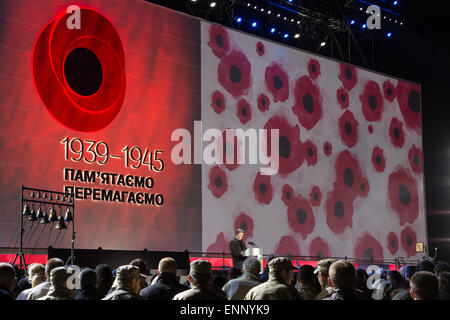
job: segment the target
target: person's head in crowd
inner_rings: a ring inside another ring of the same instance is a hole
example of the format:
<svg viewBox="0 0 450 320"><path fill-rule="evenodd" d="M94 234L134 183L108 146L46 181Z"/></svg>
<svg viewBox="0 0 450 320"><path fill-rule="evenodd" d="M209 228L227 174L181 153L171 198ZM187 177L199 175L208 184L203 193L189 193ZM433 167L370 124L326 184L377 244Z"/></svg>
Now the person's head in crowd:
<svg viewBox="0 0 450 320"><path fill-rule="evenodd" d="M148 274L148 269L146 264L144 260L139 258L138 258L131 261L130 264L131 265L135 266L139 268L141 274L146 275Z"/></svg>
<svg viewBox="0 0 450 320"><path fill-rule="evenodd" d="M338 260L334 259L323 259L318 262L316 269L314 272L317 276L319 282L323 290L324 289L329 285L328 279L329 275L329 269L332 263L333 263Z"/></svg>
<svg viewBox="0 0 450 320"><path fill-rule="evenodd" d="M363 288L367 287L367 282L368 276L367 272L363 269L362 268L358 268L357 270L356 268L356 280L355 287L358 288Z"/></svg>
<svg viewBox="0 0 450 320"><path fill-rule="evenodd" d="M392 285L393 287L397 288L403 279L402 275L398 271L394 270L392 271L390 271L388 276L388 280Z"/></svg>
<svg viewBox="0 0 450 320"><path fill-rule="evenodd" d="M259 276L261 269L261 264L259 260L255 258L249 258L244 261L242 269L244 274L250 274L255 276Z"/></svg>
<svg viewBox="0 0 450 320"><path fill-rule="evenodd" d="M239 228L235 231L235 238L239 239L237 240L242 240L244 236L244 230Z"/></svg>
<svg viewBox="0 0 450 320"><path fill-rule="evenodd" d="M135 266L131 265L123 265L116 269L116 276L115 281L113 285L116 289L122 289L134 294L138 294L141 288L141 281L145 279L145 275L141 274L139 268Z"/></svg>
<svg viewBox="0 0 450 320"><path fill-rule="evenodd" d="M158 270L157 272L158 274L165 273L169 273L176 274L177 272L177 267L176 260L170 257L166 257L166 258L161 259L158 266Z"/></svg>
<svg viewBox="0 0 450 320"><path fill-rule="evenodd" d="M414 275L416 271L416 267L414 266L407 266L405 269L405 276L404 274L405 279L410 280L413 275Z"/></svg>
<svg viewBox="0 0 450 320"><path fill-rule="evenodd" d="M435 266L433 262L429 260L423 260L417 267L417 271L427 271L433 273L435 272Z"/></svg>
<svg viewBox="0 0 450 320"><path fill-rule="evenodd" d="M10 293L13 291L16 285L18 280L17 279L16 273L12 265L8 263L0 263L0 290L4 290Z"/></svg>
<svg viewBox="0 0 450 320"><path fill-rule="evenodd" d="M45 271L45 266L42 264L38 263L34 263L29 266L28 270L29 278L31 283L31 287L34 287L43 282L46 280Z"/></svg>
<svg viewBox="0 0 450 320"><path fill-rule="evenodd" d="M104 297L109 291L113 283L114 279L113 280L112 270L109 265L105 264L100 264L96 266L95 271L97 276L97 280L96 285L97 291L101 297Z"/></svg>
<svg viewBox="0 0 450 320"><path fill-rule="evenodd" d="M410 282L410 293L413 300L433 300L437 299L439 292L439 285L437 277L432 273L428 271L418 271L411 277Z"/></svg>
<svg viewBox="0 0 450 320"><path fill-rule="evenodd" d="M45 274L48 281L50 281L50 275L52 270L58 267L62 267L66 265L65 264L61 259L57 258L52 258L48 260L45 267Z"/></svg>
<svg viewBox="0 0 450 320"><path fill-rule="evenodd" d="M343 290L350 289L354 289L356 282L356 270L352 264L344 260L338 260L331 265L329 271L329 284L335 288Z"/></svg>
<svg viewBox="0 0 450 320"><path fill-rule="evenodd" d="M67 284L67 280L68 280L70 276L74 274L74 270L70 268L63 266L59 266L61 267L56 267L51 270L50 275L50 281L52 285L53 288L58 289L68 289Z"/></svg>
<svg viewBox="0 0 450 320"><path fill-rule="evenodd" d="M314 272L315 272L315 268L309 265L304 265L299 268L297 275L297 281L300 285L312 287L316 287L317 282L317 278Z"/></svg>
<svg viewBox="0 0 450 320"><path fill-rule="evenodd" d="M190 270L189 274L188 279L192 287L206 287L210 285L212 280L212 268L211 263L203 259L193 261L190 265Z"/></svg>
<svg viewBox="0 0 450 320"><path fill-rule="evenodd" d="M97 279L97 275L95 271L89 268L86 268L81 271L79 276L80 278L80 283L81 289L95 289L96 287Z"/></svg>
<svg viewBox="0 0 450 320"><path fill-rule="evenodd" d="M16 274L17 279L19 280L25 277L25 274L24 269L19 268L19 266L17 265L12 265Z"/></svg>
<svg viewBox="0 0 450 320"><path fill-rule="evenodd" d="M242 273L241 269L237 268L231 268L229 271L229 276L228 274L229 280L235 279L242 275ZM244 263L245 265L245 260Z"/></svg>
<svg viewBox="0 0 450 320"><path fill-rule="evenodd" d="M438 278L439 282L439 293L443 295L444 294L448 297L450 297L450 272L441 272Z"/></svg>
<svg viewBox="0 0 450 320"><path fill-rule="evenodd" d="M298 270L298 268L294 267L290 259L283 257L275 258L269 262L269 279L275 279L286 285L290 285L294 279L294 270Z"/></svg>
<svg viewBox="0 0 450 320"><path fill-rule="evenodd" d="M436 276L438 276L443 272L450 272L450 266L447 262L443 261L442 261L438 263L437 263L435 267L435 272Z"/></svg>

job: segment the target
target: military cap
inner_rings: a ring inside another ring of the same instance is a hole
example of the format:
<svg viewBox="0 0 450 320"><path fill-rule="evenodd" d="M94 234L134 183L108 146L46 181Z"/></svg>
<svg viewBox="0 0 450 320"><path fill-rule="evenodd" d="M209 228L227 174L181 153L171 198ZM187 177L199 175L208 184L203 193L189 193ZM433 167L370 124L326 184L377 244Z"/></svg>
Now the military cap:
<svg viewBox="0 0 450 320"><path fill-rule="evenodd" d="M141 280L145 280L146 276L140 273L140 269L138 267L131 265L124 265L117 268L116 271L115 276L116 274L116 279L120 280L124 280L134 278Z"/></svg>
<svg viewBox="0 0 450 320"><path fill-rule="evenodd" d="M278 257L271 260L268 265L269 267L269 271L273 271L290 270L288 269L294 270L298 270L298 268L292 265L292 263L290 259L283 257Z"/></svg>
<svg viewBox="0 0 450 320"><path fill-rule="evenodd" d="M71 268L61 266L53 269L52 270L50 274L50 279L52 283L60 283L66 281L75 271Z"/></svg>
<svg viewBox="0 0 450 320"><path fill-rule="evenodd" d="M314 272L316 274L320 272L326 274L328 274L330 266L335 262L338 260L336 259L324 259L319 261L316 268Z"/></svg>
<svg viewBox="0 0 450 320"><path fill-rule="evenodd" d="M200 274L211 273L212 271L211 263L206 260L202 259L201 259L193 261L190 265L190 273L193 274Z"/></svg>

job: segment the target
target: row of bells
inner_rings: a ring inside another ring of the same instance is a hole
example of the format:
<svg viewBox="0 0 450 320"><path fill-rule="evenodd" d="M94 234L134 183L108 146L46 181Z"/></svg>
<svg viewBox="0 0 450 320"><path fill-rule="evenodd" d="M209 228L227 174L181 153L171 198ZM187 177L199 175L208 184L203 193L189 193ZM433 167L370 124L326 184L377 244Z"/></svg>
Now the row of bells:
<svg viewBox="0 0 450 320"><path fill-rule="evenodd" d="M31 192L30 197L33 198L40 198L47 199L47 193L44 192L44 193L37 192L35 195L34 192ZM56 195L54 200L59 201L67 201L67 200L66 196L56 194ZM53 199L52 194L49 194L48 199L48 200L52 201ZM72 199L74 198L70 197L68 199L70 203L74 200Z"/></svg>
<svg viewBox="0 0 450 320"><path fill-rule="evenodd" d="M69 208L66 209L65 217L61 216L57 216L55 209L51 207L48 214L39 207L36 212L34 209L30 209L29 205L25 203L23 210L23 215L28 217L28 221L32 221L32 222L40 220L39 224L46 224L52 222L57 222L55 229L66 229L67 227L64 221L68 222L73 221L73 217L71 212Z"/></svg>

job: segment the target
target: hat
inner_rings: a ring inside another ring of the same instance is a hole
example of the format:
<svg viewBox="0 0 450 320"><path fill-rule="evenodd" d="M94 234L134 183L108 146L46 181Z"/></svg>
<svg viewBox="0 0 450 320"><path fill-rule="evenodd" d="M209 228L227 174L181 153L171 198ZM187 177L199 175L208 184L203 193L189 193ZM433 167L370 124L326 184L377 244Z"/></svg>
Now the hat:
<svg viewBox="0 0 450 320"><path fill-rule="evenodd" d="M283 257L279 257L271 260L268 265L269 267L269 271L288 270L298 270L298 268L292 265L292 263L290 259Z"/></svg>
<svg viewBox="0 0 450 320"><path fill-rule="evenodd" d="M316 274L320 272L326 274L328 274L330 266L335 262L338 260L336 259L325 259L319 261L316 268L314 272L314 274Z"/></svg>
<svg viewBox="0 0 450 320"><path fill-rule="evenodd" d="M74 269L62 266L52 269L52 271L50 273L50 279L52 283L60 283L66 281L70 276L74 274L75 270Z"/></svg>
<svg viewBox="0 0 450 320"><path fill-rule="evenodd" d="M117 268L115 274L117 280L125 280L129 279L134 278L141 280L145 280L146 276L140 273L140 269L138 267L131 265L124 265Z"/></svg>
<svg viewBox="0 0 450 320"><path fill-rule="evenodd" d="M206 260L202 259L201 259L193 261L190 265L190 273L193 274L200 274L211 273L212 271L211 272L212 266L211 268L211 263Z"/></svg>

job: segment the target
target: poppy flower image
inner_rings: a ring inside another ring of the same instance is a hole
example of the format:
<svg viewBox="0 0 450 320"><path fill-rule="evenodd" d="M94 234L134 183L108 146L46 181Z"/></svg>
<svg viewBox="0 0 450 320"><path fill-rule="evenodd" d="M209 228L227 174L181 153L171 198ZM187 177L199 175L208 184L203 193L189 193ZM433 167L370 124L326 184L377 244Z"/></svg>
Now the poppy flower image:
<svg viewBox="0 0 450 320"><path fill-rule="evenodd" d="M326 240L320 237L315 237L311 242L309 250L309 255L312 256L322 259L328 257L332 256L331 255L328 244Z"/></svg>
<svg viewBox="0 0 450 320"><path fill-rule="evenodd" d="M380 121L382 114L384 110L384 100L381 94L380 88L377 82L373 81L368 81L365 86L364 93L360 96L360 100L362 104L362 110L366 120L369 121Z"/></svg>
<svg viewBox="0 0 450 320"><path fill-rule="evenodd" d="M367 232L365 232L362 237L358 237L354 250L354 258L361 258L373 260L383 260L383 249L380 243L372 236Z"/></svg>
<svg viewBox="0 0 450 320"><path fill-rule="evenodd" d="M261 112L265 112L265 111L269 110L270 105L270 101L268 97L264 94L263 93L259 95L257 101L258 108Z"/></svg>
<svg viewBox="0 0 450 320"><path fill-rule="evenodd" d="M352 200L360 193L360 185L358 185L362 177L361 167L358 160L355 156L351 154L349 150L343 150L338 156L336 160L335 167L336 176L335 189L338 185Z"/></svg>
<svg viewBox="0 0 450 320"><path fill-rule="evenodd" d="M231 171L235 170L239 165L239 160L242 152L241 147L242 149L242 142L237 136L233 129L225 129L222 134L217 140L218 158L222 160L222 162L227 169Z"/></svg>
<svg viewBox="0 0 450 320"><path fill-rule="evenodd" d="M78 131L87 132L97 131L107 126L115 119L123 104L126 89L124 48L118 33L110 21L101 14L89 8L80 7L80 15L84 18L80 29L69 30L66 25L66 10L60 13L42 29L37 38L32 51L32 57L33 79L42 102L53 117L64 126Z"/></svg>
<svg viewBox="0 0 450 320"><path fill-rule="evenodd" d="M295 197L293 201L287 210L288 220L290 228L296 233L301 234L304 240L312 232L315 226L315 220L312 208L310 202L306 199L300 195Z"/></svg>
<svg viewBox="0 0 450 320"><path fill-rule="evenodd" d="M237 111L236 115L239 119L242 124L246 124L251 118L251 108L249 104L245 99L240 99L237 105Z"/></svg>
<svg viewBox="0 0 450 320"><path fill-rule="evenodd" d="M234 225L234 230L240 229L244 230L244 235L243 240L245 241L248 239L253 237L254 228L254 224L253 220L250 216L243 212L241 212L236 218L235 216L233 227Z"/></svg>
<svg viewBox="0 0 450 320"><path fill-rule="evenodd" d="M418 173L422 173L423 171L423 155L421 149L417 148L414 144L409 151L408 156L409 162L413 172Z"/></svg>
<svg viewBox="0 0 450 320"><path fill-rule="evenodd" d="M283 236L276 245L274 249L274 253L278 256L301 256L298 242L291 236Z"/></svg>
<svg viewBox="0 0 450 320"><path fill-rule="evenodd" d="M402 248L406 251L407 257L415 256L416 252L416 246L417 238L416 234L412 228L408 226L401 232L401 242Z"/></svg>
<svg viewBox="0 0 450 320"><path fill-rule="evenodd" d="M213 244L212 244L208 246L206 252L209 253L213 253L224 252L228 253L230 252L229 247L229 240L226 240L223 232L221 232L217 235L216 240Z"/></svg>
<svg viewBox="0 0 450 320"><path fill-rule="evenodd" d="M371 135L373 132L373 127L374 126L370 125L368 127L368 131Z"/></svg>
<svg viewBox="0 0 450 320"><path fill-rule="evenodd" d="M317 154L317 148L314 143L310 140L308 140L303 143L303 149L304 157L308 166L312 166L316 164L317 162L318 155Z"/></svg>
<svg viewBox="0 0 450 320"><path fill-rule="evenodd" d="M213 109L217 114L221 114L225 109L226 105L225 104L225 100L224 96L220 91L216 90L212 95L211 100L211 106Z"/></svg>
<svg viewBox="0 0 450 320"><path fill-rule="evenodd" d="M322 194L320 189L318 186L314 186L311 191L309 195L311 204L313 206L319 206L321 203L322 198Z"/></svg>
<svg viewBox="0 0 450 320"><path fill-rule="evenodd" d="M271 156L271 129L279 129L279 138L278 142L279 148L279 173L284 176L291 173L301 166L304 160L302 149L302 144L300 138L300 127L297 125L292 127L285 118L280 116L272 116L265 125L264 129L268 130L267 139L267 154Z"/></svg>
<svg viewBox="0 0 450 320"><path fill-rule="evenodd" d="M242 52L234 50L226 56L222 58L218 66L218 80L221 85L231 94L235 97L238 97L247 94L252 82L251 73L251 67L250 63L247 58Z"/></svg>
<svg viewBox="0 0 450 320"><path fill-rule="evenodd" d="M310 59L308 65L308 71L309 75L312 79L316 80L321 73L321 70L319 62L315 59Z"/></svg>
<svg viewBox="0 0 450 320"><path fill-rule="evenodd" d="M329 143L328 141L324 143L323 148L324 153L326 156L330 156L332 153L333 148L330 142Z"/></svg>
<svg viewBox="0 0 450 320"><path fill-rule="evenodd" d="M411 175L408 169L401 167L397 167L395 171L390 174L388 181L388 195L391 206L398 215L400 219L400 225L405 225L405 223L412 223L418 218L418 189L416 180Z"/></svg>
<svg viewBox="0 0 450 320"><path fill-rule="evenodd" d="M342 189L336 187L333 191L328 193L327 198L325 202L326 216L326 222L328 226L334 233L339 234L343 234L346 228L352 228L353 224L353 197L349 196L348 192Z"/></svg>
<svg viewBox="0 0 450 320"><path fill-rule="evenodd" d="M208 45L211 49L214 55L219 58L223 58L229 51L230 47L229 37L227 31L223 28L219 26L215 25L211 25L209 32L209 40Z"/></svg>
<svg viewBox="0 0 450 320"><path fill-rule="evenodd" d="M256 47L256 51L259 56L263 56L265 52L265 48L262 42L258 41L260 42L257 42Z"/></svg>
<svg viewBox="0 0 450 320"><path fill-rule="evenodd" d="M289 80L288 75L285 71L282 65L275 62L272 62L270 66L266 68L265 73L265 83L269 91L273 96L274 102L279 102L277 101L283 102L287 100L289 96Z"/></svg>
<svg viewBox="0 0 450 320"><path fill-rule="evenodd" d="M421 135L421 95L419 86L402 81L398 81L396 90L397 96L397 100L399 104L402 115L407 127L415 131L419 135Z"/></svg>
<svg viewBox="0 0 450 320"><path fill-rule="evenodd" d="M370 190L370 187L368 179L364 177L362 177L359 182L359 196L363 197L363 198L367 197L368 194Z"/></svg>
<svg viewBox="0 0 450 320"><path fill-rule="evenodd" d="M359 123L354 116L354 115L350 110L346 110L342 116L338 119L339 127L339 133L341 138L343 142L347 147L351 148L355 146L358 140L358 129Z"/></svg>
<svg viewBox="0 0 450 320"><path fill-rule="evenodd" d="M228 185L228 179L225 172L218 166L215 166L210 170L209 175L209 183L208 188L211 192L213 196L217 198L221 198L223 194L227 191Z"/></svg>
<svg viewBox="0 0 450 320"><path fill-rule="evenodd" d="M340 72L339 79L341 80L344 87L347 91L351 91L358 81L357 69L349 65L344 64L340 64Z"/></svg>
<svg viewBox="0 0 450 320"><path fill-rule="evenodd" d="M405 140L405 138L403 128L403 123L396 118L392 118L389 130L389 135L391 139L392 144L396 147L398 148L402 148L404 144Z"/></svg>
<svg viewBox="0 0 450 320"><path fill-rule="evenodd" d="M388 235L388 240L387 238L388 243L387 247L389 251L392 255L395 255L397 252L399 248L399 242L398 237L394 232L390 232Z"/></svg>
<svg viewBox="0 0 450 320"><path fill-rule="evenodd" d="M271 183L271 176L267 175L262 175L258 172L254 181L253 188L253 190L255 194L255 199L260 203L266 205L270 204L271 201L273 197L273 189Z"/></svg>
<svg viewBox="0 0 450 320"><path fill-rule="evenodd" d="M340 104L342 110L348 108L349 104L349 96L347 92L344 88L341 88L337 90L337 95L336 93L338 103Z"/></svg>
<svg viewBox="0 0 450 320"><path fill-rule="evenodd" d="M383 83L383 87L384 95L385 99L389 101L389 102L393 102L396 97L396 89L395 87L389 79Z"/></svg>
<svg viewBox="0 0 450 320"><path fill-rule="evenodd" d="M372 163L374 167L375 171L379 172L383 172L385 170L386 164L385 158L383 154L383 150L382 149L378 147L374 147L372 154Z"/></svg>
<svg viewBox="0 0 450 320"><path fill-rule="evenodd" d="M283 203L287 206L290 206L294 198L294 191L292 187L288 184L285 184L282 189L282 199Z"/></svg>
<svg viewBox="0 0 450 320"><path fill-rule="evenodd" d="M295 100L295 104L292 108L293 112L297 116L300 123L304 127L308 130L312 129L323 117L322 104L322 97L320 93L320 89L314 84L308 76L303 76L297 80L294 90Z"/></svg>

